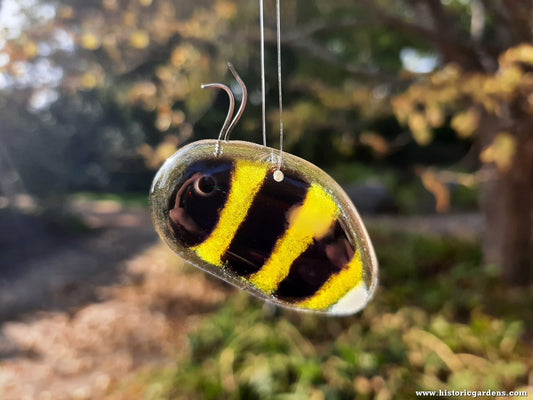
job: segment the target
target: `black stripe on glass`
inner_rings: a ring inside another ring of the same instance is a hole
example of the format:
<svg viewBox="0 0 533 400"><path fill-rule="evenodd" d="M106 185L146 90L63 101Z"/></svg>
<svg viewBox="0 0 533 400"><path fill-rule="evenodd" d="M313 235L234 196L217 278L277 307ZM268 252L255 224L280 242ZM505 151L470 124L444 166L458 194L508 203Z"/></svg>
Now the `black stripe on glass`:
<svg viewBox="0 0 533 400"><path fill-rule="evenodd" d="M291 302L298 301L311 297L318 291L331 276L341 271L342 268L349 263L355 253L354 248L348 239L348 236L339 220L337 220L329 234L322 238L314 241L312 245L295 260L291 266L289 274L280 284L274 296L282 300Z"/></svg>
<svg viewBox="0 0 533 400"><path fill-rule="evenodd" d="M237 231L230 246L223 259L229 269L240 276L246 276L258 271L270 256L277 241L284 233L288 227L288 217L290 210L302 204L310 184L301 177L290 173L286 173L283 182L275 182L270 172L265 179L263 185L257 194L246 218Z"/></svg>

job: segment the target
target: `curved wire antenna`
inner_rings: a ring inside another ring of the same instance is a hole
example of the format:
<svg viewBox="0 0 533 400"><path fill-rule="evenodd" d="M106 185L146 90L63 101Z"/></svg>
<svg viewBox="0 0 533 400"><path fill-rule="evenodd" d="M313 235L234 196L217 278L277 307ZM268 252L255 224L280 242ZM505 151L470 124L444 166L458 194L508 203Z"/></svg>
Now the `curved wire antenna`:
<svg viewBox="0 0 533 400"><path fill-rule="evenodd" d="M227 141L229 137L235 126L243 115L245 108L247 104L248 94L247 89L243 81L231 63L228 63L228 67L231 72L238 83L241 89L242 93L242 97L240 106L236 114L231 123L227 129L224 136L224 140Z"/></svg>
<svg viewBox="0 0 533 400"><path fill-rule="evenodd" d="M279 128L280 143L279 156L277 160L277 168L274 174L275 181L280 182L285 178L281 170L283 162L283 145L284 133L283 110L282 87L281 43L281 9L280 0L276 0L276 26L277 48L277 64L278 86L279 114L279 119L280 123ZM262 121L263 143L266 148L266 105L265 72L265 39L264 16L264 0L259 0L260 16L260 42L261 64L261 84L262 106ZM273 162L275 161L274 151L273 149L271 157Z"/></svg>
<svg viewBox="0 0 533 400"><path fill-rule="evenodd" d="M221 154L220 142L228 130L234 112L235 104L235 99L233 94L229 87L223 84L217 83L210 83L208 84L204 84L200 87L203 89L208 88L215 88L224 90L228 94L229 100L229 106L228 113L221 130L218 137L215 152L215 157Z"/></svg>

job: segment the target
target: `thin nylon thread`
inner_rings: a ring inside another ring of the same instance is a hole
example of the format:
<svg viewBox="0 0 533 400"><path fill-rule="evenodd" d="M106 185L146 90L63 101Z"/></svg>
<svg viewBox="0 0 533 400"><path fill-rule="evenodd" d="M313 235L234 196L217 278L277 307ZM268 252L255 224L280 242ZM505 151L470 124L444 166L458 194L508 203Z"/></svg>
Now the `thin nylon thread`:
<svg viewBox="0 0 533 400"><path fill-rule="evenodd" d="M260 0L260 24L261 46L261 81L262 103L262 126L263 144L266 148L267 145L266 134L266 95L265 72L265 51L264 16L264 0Z"/></svg>
<svg viewBox="0 0 533 400"><path fill-rule="evenodd" d="M277 22L277 39L278 75L278 84L279 106L280 132L280 155L278 163L278 169L280 169L282 165L283 155L283 146L284 130L283 116L282 81L282 74L281 51L281 21L280 0L276 0Z"/></svg>

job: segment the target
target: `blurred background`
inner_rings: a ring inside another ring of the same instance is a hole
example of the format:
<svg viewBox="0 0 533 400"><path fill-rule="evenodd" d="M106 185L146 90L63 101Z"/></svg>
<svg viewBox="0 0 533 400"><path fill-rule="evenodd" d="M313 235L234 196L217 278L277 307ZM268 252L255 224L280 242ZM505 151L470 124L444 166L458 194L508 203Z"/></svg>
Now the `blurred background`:
<svg viewBox="0 0 533 400"><path fill-rule="evenodd" d="M1 399L412 399L418 390L520 391L533 394L533 360L532 214L533 202L533 4L528 0L295 0L282 2L282 30L286 150L321 166L343 185L366 220L380 263L380 287L371 305L354 317L328 318L270 308L185 264L158 241L148 214L147 193L155 172L173 151L193 141L217 136L228 109L225 94L199 89L203 82L225 82L240 94L225 64L232 62L248 86L249 105L232 138L261 142L259 2L248 0L109 0L88 1L0 0L0 395ZM266 0L267 127L270 146L278 147L274 0Z"/></svg>

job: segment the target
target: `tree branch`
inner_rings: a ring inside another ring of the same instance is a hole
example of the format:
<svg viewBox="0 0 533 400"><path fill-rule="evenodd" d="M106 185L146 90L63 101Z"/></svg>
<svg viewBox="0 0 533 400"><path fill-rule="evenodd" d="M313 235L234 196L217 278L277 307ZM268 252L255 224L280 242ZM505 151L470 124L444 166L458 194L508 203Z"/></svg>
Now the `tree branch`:
<svg viewBox="0 0 533 400"><path fill-rule="evenodd" d="M333 26L324 24L323 26L308 27L307 29L287 33L282 35L282 43L284 47L293 49L304 53L317 60L340 69L346 72L356 79L365 80L378 81L386 83L398 83L399 79L397 75L387 74L375 67L357 65L340 60L335 54L325 47L318 44L314 41L310 39L308 34L303 32L316 31L321 31L325 29L334 29ZM231 40L260 42L260 38L258 34L250 34L244 32L225 39ZM276 44L276 36L271 32L267 31L265 35L265 42L274 45ZM346 21L342 26L347 27L355 22Z"/></svg>
<svg viewBox="0 0 533 400"><path fill-rule="evenodd" d="M387 26L398 31L430 41L444 56L447 61L453 61L458 63L465 69L473 69L475 70L484 69L482 64L474 50L474 47L469 38L458 38L453 35L446 35L436 26L432 29L423 26L387 12L370 0L359 0L359 3L369 10L381 21ZM441 12L435 2L432 9L436 18Z"/></svg>
<svg viewBox="0 0 533 400"><path fill-rule="evenodd" d="M485 28L486 17L485 12L485 8L481 0L472 0L470 6L471 10L471 14L470 35L474 41L479 41L482 39Z"/></svg>
<svg viewBox="0 0 533 400"><path fill-rule="evenodd" d="M353 18L355 19L348 19L337 21L333 23L329 21L326 22L319 20L308 24L296 32L294 32L284 35L291 40L307 37L314 35L318 33L336 31L348 28L364 28L375 25L370 21L363 21Z"/></svg>
<svg viewBox="0 0 533 400"><path fill-rule="evenodd" d="M435 43L441 43L449 45L455 43L440 32L425 27L414 22L407 21L401 17L388 13L378 6L376 6L374 2L370 0L359 0L359 3L369 10L380 20L386 25L391 28L405 33L411 35L425 38Z"/></svg>
<svg viewBox="0 0 533 400"><path fill-rule="evenodd" d="M470 34L472 39L473 47L486 71L496 71L498 67L497 55L492 55L487 48L482 45L486 22L486 11L483 2L480 0L472 0L470 5L471 11L471 19Z"/></svg>
<svg viewBox="0 0 533 400"><path fill-rule="evenodd" d="M345 62L337 58L331 51L324 47L317 44L309 39L301 39L299 40L289 39L282 41L285 45L304 52L316 59L341 69L347 72L355 78L360 79L387 81L391 82L397 80L396 75L389 75L382 72L377 68L369 67L364 67Z"/></svg>
<svg viewBox="0 0 533 400"><path fill-rule="evenodd" d="M499 47L505 48L510 47L513 42L518 42L519 40L515 32L510 16L504 8L498 6L494 0L481 0L482 4L483 4L486 11L491 15L495 22L497 22L496 27L500 37L503 38L503 44Z"/></svg>
<svg viewBox="0 0 533 400"><path fill-rule="evenodd" d="M532 40L531 25L531 15L533 8L531 1L517 0L503 0L503 3L512 21L512 24L517 34L520 41L529 42Z"/></svg>

